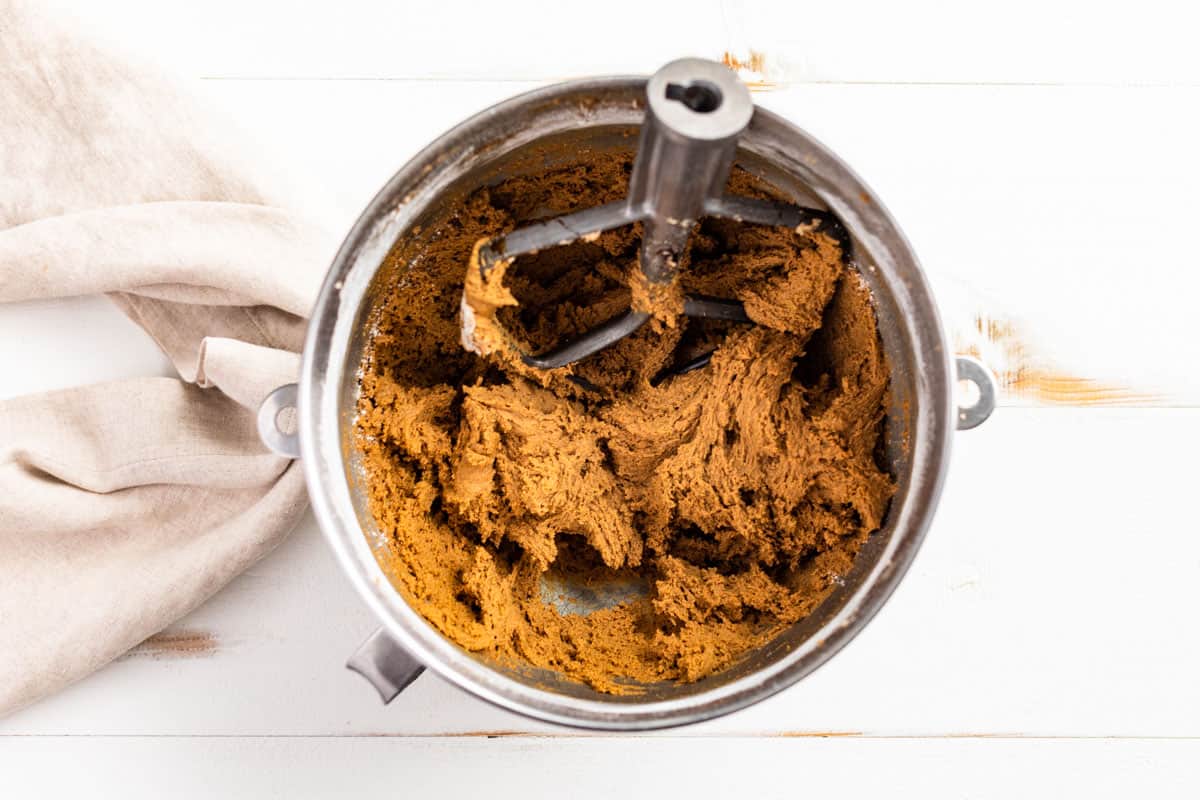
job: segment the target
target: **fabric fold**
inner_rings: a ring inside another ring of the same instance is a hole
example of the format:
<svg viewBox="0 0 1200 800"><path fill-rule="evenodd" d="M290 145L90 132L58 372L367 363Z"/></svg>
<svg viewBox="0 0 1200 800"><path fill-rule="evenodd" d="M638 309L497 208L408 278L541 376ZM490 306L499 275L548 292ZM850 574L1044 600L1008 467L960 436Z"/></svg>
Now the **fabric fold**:
<svg viewBox="0 0 1200 800"><path fill-rule="evenodd" d="M0 300L14 301L122 291L171 301L208 306L240 306L269 305L298 316L307 315L321 274L303 268L312 256L298 259L298 253L323 248L322 238L281 209L246 203L171 201L95 209L32 221L0 232L0 263L6 267L0 277Z"/></svg>

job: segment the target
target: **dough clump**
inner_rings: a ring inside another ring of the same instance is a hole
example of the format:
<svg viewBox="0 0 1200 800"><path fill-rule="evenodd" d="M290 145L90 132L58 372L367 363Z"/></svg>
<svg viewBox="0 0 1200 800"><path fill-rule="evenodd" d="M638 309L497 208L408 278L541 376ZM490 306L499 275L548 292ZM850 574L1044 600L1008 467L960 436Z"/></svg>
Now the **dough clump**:
<svg viewBox="0 0 1200 800"><path fill-rule="evenodd" d="M397 243L388 258L361 373L355 441L366 470L371 512L388 545L380 556L398 590L440 633L469 650L500 661L551 669L606 692L636 692L638 682L693 681L718 672L814 610L847 572L863 543L881 524L895 487L878 454L885 415L888 373L868 292L832 236L704 219L682 261L682 287L688 293L741 300L757 325L657 318L634 335L571 368L544 372L525 367L510 348L495 346L486 356L466 351L460 341L460 304L468 262L477 243L534 219L616 200L625 192L631 157L583 154L575 164L475 191L440 222ZM539 353L629 308L639 235L635 226L518 259L473 289L482 338ZM547 586L632 587L624 602L585 614L559 610ZM769 186L736 170L730 192L770 197ZM675 375L677 366L711 350L712 362L702 369Z"/></svg>

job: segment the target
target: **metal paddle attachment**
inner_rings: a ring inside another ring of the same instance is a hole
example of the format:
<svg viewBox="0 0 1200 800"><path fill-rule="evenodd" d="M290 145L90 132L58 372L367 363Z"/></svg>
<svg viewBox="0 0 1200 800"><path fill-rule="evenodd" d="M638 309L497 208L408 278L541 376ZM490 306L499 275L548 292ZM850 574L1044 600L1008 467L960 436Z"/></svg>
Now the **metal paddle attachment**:
<svg viewBox="0 0 1200 800"><path fill-rule="evenodd" d="M722 64L700 59L683 59L666 64L647 81L647 103L627 198L526 226L480 246L477 262L484 282L497 264L637 222L643 223L638 267L648 289L668 288L677 280L680 260L692 231L701 217L711 216L802 230L838 224L827 212L768 201L722 194L733 164L738 138L750 122L755 110L748 90L733 72ZM519 353L524 363L535 368L552 369L565 366L602 350L636 331L652 317L650 313L632 309L541 355ZM684 315L751 323L739 301L685 296L683 306ZM464 330L464 344L474 351L469 331Z"/></svg>

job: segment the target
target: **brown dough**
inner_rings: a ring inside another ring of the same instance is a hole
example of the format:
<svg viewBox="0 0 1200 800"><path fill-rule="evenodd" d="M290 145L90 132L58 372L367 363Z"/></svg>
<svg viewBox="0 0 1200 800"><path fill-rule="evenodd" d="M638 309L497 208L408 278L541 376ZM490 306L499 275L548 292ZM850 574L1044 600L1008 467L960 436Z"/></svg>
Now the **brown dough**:
<svg viewBox="0 0 1200 800"><path fill-rule="evenodd" d="M888 375L867 290L844 262L837 242L821 233L703 220L682 263L683 288L695 294L741 299L757 326L690 320L664 314L621 343L567 369L542 372L521 365L511 347L539 352L629 308L638 239L636 226L520 259L470 290L486 357L466 352L460 344L459 307L467 263L476 242L529 220L614 200L625 194L630 158L584 154L576 165L476 191L444 223L397 244L384 267L392 288L379 301L361 374L357 443L366 465L372 514L390 545L382 557L397 588L441 633L465 648L492 658L553 669L607 692L637 691L631 682L693 681L719 671L809 613L827 596L885 513L895 485L876 455L884 417ZM559 579L646 587L640 596L590 614L561 613L543 600L543 584ZM738 194L770 196L764 184L737 171L729 189ZM716 348L709 367L671 376L672 365Z"/></svg>

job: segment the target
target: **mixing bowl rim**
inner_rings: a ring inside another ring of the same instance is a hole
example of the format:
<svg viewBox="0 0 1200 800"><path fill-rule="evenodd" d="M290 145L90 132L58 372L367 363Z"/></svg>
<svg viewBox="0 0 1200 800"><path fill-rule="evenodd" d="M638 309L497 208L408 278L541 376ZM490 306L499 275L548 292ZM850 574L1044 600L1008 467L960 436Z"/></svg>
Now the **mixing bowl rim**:
<svg viewBox="0 0 1200 800"><path fill-rule="evenodd" d="M911 329L906 340L920 344L912 357L924 367L915 378L917 406L910 429L912 488L898 512L903 517L862 584L815 634L765 668L696 694L653 702L603 701L572 697L520 682L478 661L442 636L411 607L385 576L353 511L343 449L342 374L359 366L345 363L347 337L337 337L338 328L357 317L370 280L351 281L356 265L374 262L376 270L396 238L386 236L416 211L407 207L419 188L484 141L498 119L555 103L569 104L608 93L635 96L646 85L644 76L575 80L533 90L500 103L465 120L428 145L393 176L356 221L334 259L315 304L305 342L297 403L301 458L314 513L343 570L388 631L412 656L453 684L493 704L538 720L594 729L641 730L693 723L741 709L788 687L822 665L861 631L893 592L915 556L935 510L948 466L954 424L950 359L932 296L912 249L889 214L855 173L810 135L775 114L757 107L751 130L802 144L814 169L823 168L839 186L838 192L818 194L868 248L883 248L899 255L905 279L891 287Z"/></svg>

